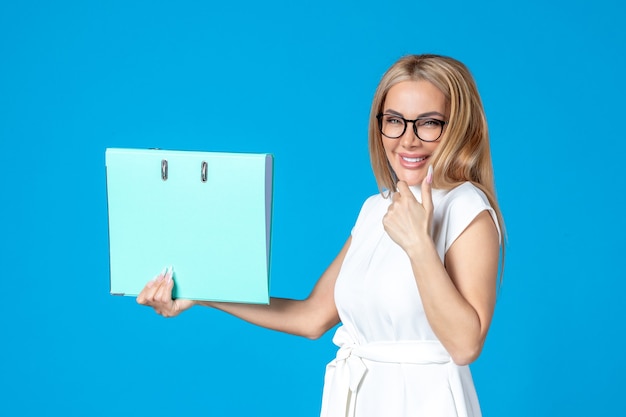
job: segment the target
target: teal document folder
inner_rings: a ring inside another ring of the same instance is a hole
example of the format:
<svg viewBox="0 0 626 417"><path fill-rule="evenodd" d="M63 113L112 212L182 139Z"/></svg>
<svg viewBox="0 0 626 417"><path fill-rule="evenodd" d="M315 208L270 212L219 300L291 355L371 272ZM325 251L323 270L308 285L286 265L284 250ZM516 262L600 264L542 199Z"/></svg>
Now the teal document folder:
<svg viewBox="0 0 626 417"><path fill-rule="evenodd" d="M110 265L110 294L136 296L150 280L168 266L173 266L175 283L173 296L177 298L265 304L269 303L269 279L273 169L273 157L269 154L253 154L127 149L107 149L105 154L109 233Z"/></svg>

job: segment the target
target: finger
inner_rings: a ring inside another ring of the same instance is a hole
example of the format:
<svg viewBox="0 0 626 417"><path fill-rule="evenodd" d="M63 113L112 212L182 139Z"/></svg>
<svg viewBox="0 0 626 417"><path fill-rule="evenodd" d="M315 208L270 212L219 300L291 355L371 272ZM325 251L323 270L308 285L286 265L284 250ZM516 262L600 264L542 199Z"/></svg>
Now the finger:
<svg viewBox="0 0 626 417"><path fill-rule="evenodd" d="M415 197L411 191L408 184L404 181L399 181L397 185L399 194L400 194L402 198L405 198L410 199L406 201L412 201L410 200L417 201Z"/></svg>
<svg viewBox="0 0 626 417"><path fill-rule="evenodd" d="M165 288L164 290L171 301L174 297L173 296L174 279L174 275L173 268L170 268L170 272L168 276L166 277L165 282Z"/></svg>
<svg viewBox="0 0 626 417"><path fill-rule="evenodd" d="M172 293L174 285L174 279L173 268L170 266L170 270L164 282L162 292L160 299L163 305L159 314L167 318L176 316L180 312L177 302L173 297Z"/></svg>
<svg viewBox="0 0 626 417"><path fill-rule="evenodd" d="M407 194L405 193L410 192L410 190L407 183L404 181L398 181L397 183L397 187L398 193L403 194Z"/></svg>
<svg viewBox="0 0 626 417"><path fill-rule="evenodd" d="M401 200L404 195L406 195L408 187L405 181L398 181L396 185L396 191L392 196L392 202L395 203Z"/></svg>
<svg viewBox="0 0 626 417"><path fill-rule="evenodd" d="M138 295L136 299L137 303L145 305L149 303L153 298L155 293L158 289L159 283L163 276L163 272L148 282Z"/></svg>
<svg viewBox="0 0 626 417"><path fill-rule="evenodd" d="M421 185L422 203L423 206L428 213L432 213L433 209L432 194L432 187L433 169L431 164L428 168L427 174L423 181Z"/></svg>
<svg viewBox="0 0 626 417"><path fill-rule="evenodd" d="M165 275L167 271L167 268L164 268L161 272L150 281L146 285L138 295L136 300L139 304L148 305L154 300L154 296L158 290L162 282L165 278Z"/></svg>
<svg viewBox="0 0 626 417"><path fill-rule="evenodd" d="M136 301L139 304L146 304L146 296L147 292L151 289L154 284L156 278L147 283L146 285L137 296Z"/></svg>
<svg viewBox="0 0 626 417"><path fill-rule="evenodd" d="M160 284L159 288L155 294L154 298L155 302L166 304L171 303L172 299L172 291L174 283L173 280L173 268L169 267Z"/></svg>

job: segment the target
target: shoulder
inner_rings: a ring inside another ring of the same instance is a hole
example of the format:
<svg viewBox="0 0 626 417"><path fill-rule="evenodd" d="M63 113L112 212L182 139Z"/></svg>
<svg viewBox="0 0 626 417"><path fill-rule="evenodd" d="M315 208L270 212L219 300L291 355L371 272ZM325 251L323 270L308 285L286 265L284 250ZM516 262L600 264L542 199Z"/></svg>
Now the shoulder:
<svg viewBox="0 0 626 417"><path fill-rule="evenodd" d="M361 210L367 209L378 206L382 204L386 204L388 205L390 201L390 198L385 198L384 194L379 193L375 193L377 194L372 195L367 198L366 199L363 204Z"/></svg>
<svg viewBox="0 0 626 417"><path fill-rule="evenodd" d="M435 190L433 196L435 209L434 218L452 218L468 224L481 212L485 210L490 211L497 225L497 219L494 211L487 197L483 191L475 185L469 182L465 182L450 190Z"/></svg>
<svg viewBox="0 0 626 417"><path fill-rule="evenodd" d="M353 229L353 233L365 225L378 222L386 212L391 200L390 198L386 198L380 192L367 198L362 205L357 219Z"/></svg>
<svg viewBox="0 0 626 417"><path fill-rule="evenodd" d="M458 237L472 222L482 211L487 211L490 215L500 235L497 218L496 214L484 192L475 185L469 182L465 182L450 190L434 190L433 195L434 210L433 221L434 236L439 240L439 245L440 253L444 253Z"/></svg>
<svg viewBox="0 0 626 417"><path fill-rule="evenodd" d="M491 208L488 198L482 190L470 182L465 182L449 190L435 190L435 192L439 193L439 205L442 206L462 205L469 204L483 206L486 208Z"/></svg>

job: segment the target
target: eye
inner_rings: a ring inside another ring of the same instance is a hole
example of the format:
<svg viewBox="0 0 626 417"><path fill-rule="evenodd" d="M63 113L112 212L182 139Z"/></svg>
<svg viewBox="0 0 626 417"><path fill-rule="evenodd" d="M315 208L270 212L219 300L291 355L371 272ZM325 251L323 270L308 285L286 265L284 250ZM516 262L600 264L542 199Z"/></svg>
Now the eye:
<svg viewBox="0 0 626 417"><path fill-rule="evenodd" d="M385 121L385 123L393 125L402 125L403 123L403 119L396 116L389 115L385 115L384 119Z"/></svg>
<svg viewBox="0 0 626 417"><path fill-rule="evenodd" d="M421 127L430 128L437 128L441 127L444 123L440 120L436 119L420 119L417 124Z"/></svg>

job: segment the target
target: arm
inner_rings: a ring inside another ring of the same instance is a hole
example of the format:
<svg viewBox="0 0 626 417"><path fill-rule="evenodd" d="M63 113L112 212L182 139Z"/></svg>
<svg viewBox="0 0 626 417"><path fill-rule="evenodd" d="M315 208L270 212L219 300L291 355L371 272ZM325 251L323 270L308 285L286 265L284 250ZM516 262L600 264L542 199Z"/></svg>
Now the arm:
<svg viewBox="0 0 626 417"><path fill-rule="evenodd" d="M385 218L385 227L392 238L407 252L429 323L437 336L457 364L462 365L471 363L479 356L489 328L495 307L497 274L499 251L499 239L496 227L488 212L482 211L455 241L446 254L445 265L440 260L433 241L428 232L433 209L430 184L424 181L422 185L423 206L416 201L406 184L398 184L399 192L394 197L394 202Z"/></svg>
<svg viewBox="0 0 626 417"><path fill-rule="evenodd" d="M336 280L350 243L350 237L338 255L319 279L309 296L304 300L298 300L279 298L271 298L269 305L184 300L180 299L173 300L170 295L174 284L169 273L161 274L147 285L137 298L138 303L151 306L160 314L166 317L172 317L195 305L201 305L216 308L256 325L275 330L314 339L321 337L324 333L338 323L339 319L334 300L334 289Z"/></svg>

